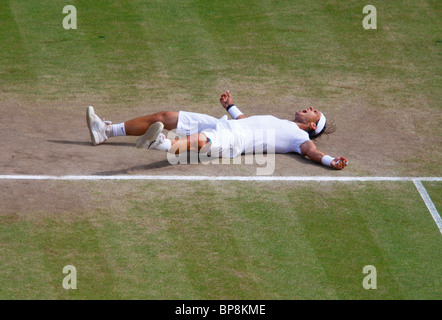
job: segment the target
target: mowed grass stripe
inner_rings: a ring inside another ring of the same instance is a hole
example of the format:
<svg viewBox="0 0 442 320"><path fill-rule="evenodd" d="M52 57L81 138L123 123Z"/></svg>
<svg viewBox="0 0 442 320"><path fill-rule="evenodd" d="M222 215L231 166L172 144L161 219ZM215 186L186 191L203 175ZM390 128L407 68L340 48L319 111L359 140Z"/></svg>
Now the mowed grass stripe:
<svg viewBox="0 0 442 320"><path fill-rule="evenodd" d="M440 81L434 81L440 77L441 66L437 63L440 48L437 42L438 31L442 25L438 16L428 1L401 1L403 4L378 1L370 3L377 8L377 30L366 30L362 28L362 9L366 4L362 1L349 1L338 4L332 1L322 7L328 18L328 27L333 30L335 47L339 48L339 54L335 55L345 57L345 64L341 68L347 68L346 72L357 73L366 91L368 100L374 105L386 108L407 110L411 108L421 107L422 100L428 101L428 106L432 108L438 106L438 98L440 90ZM422 17L426 17L424 23ZM419 100L420 104L416 105Z"/></svg>
<svg viewBox="0 0 442 320"><path fill-rule="evenodd" d="M99 235L108 258L109 266L118 278L114 286L124 299L179 299L184 296L194 300L199 297L192 288L192 281L187 277L183 260L174 240L176 235L175 233L170 234L168 229L171 222L167 214L167 197L161 195L171 191L165 186L155 187L155 183L139 184L127 184L118 182L109 184L113 188L126 191L131 189L129 198L126 192L116 198L122 201L110 210L104 208L95 212L98 216L96 224ZM153 188L157 192L151 192Z"/></svg>
<svg viewBox="0 0 442 320"><path fill-rule="evenodd" d="M0 299L39 299L43 298L48 299L58 299L57 290L52 286L53 279L61 275L62 269L57 270L56 273L51 273L52 270L47 269L45 263L45 253L38 244L38 237L35 237L36 225L34 221L23 221L14 217L8 217L0 216ZM60 281L60 287L62 278L59 277Z"/></svg>
<svg viewBox="0 0 442 320"><path fill-rule="evenodd" d="M342 15L336 15L335 11L329 9L329 3L305 1L298 2L288 1L280 1L276 2L263 0L257 3L265 13L271 27L274 45L270 52L277 58L274 63L280 67L274 70L273 79L279 79L276 95L281 97L286 96L288 101L293 102L293 97L313 103L319 108L327 112L339 110L349 104L354 98L360 75L354 73L349 66L353 64L344 53L337 40L343 34L333 26L338 23L342 23ZM353 28L353 24L346 22L348 28ZM345 4L341 3L335 7L340 7Z"/></svg>
<svg viewBox="0 0 442 320"><path fill-rule="evenodd" d="M309 205L314 208L312 211L303 209L300 215L300 219L305 224L306 232L319 260L324 267L326 271L328 285L336 289L337 298L342 299L356 298L363 299L370 299L374 295L362 288L362 270L365 265L373 265L379 268L388 264L381 250L376 243L367 225L365 215L370 213L370 207L366 205L371 199L366 197L362 199L348 191L348 186L331 185L330 187L318 192L311 192L312 198ZM397 283L393 281L389 270L382 269L382 277L379 275L379 282L384 281L384 286L377 288L376 297L380 299L387 296L386 288L400 295L397 289ZM309 187L293 196L298 199L307 199ZM339 194L346 194L345 200Z"/></svg>
<svg viewBox="0 0 442 320"><path fill-rule="evenodd" d="M126 110L137 104L148 104L149 96L155 96L157 89L161 88L157 81L157 76L159 72L154 63L151 50L152 45L146 40L141 26L143 22L137 14L138 8L132 6L133 1L99 1L77 0L76 5L78 14L81 18L79 30L83 31L91 51L91 57L85 57L90 64L90 69L82 68L88 78L85 79L89 92L98 93L105 99L93 102L101 108L111 108L115 111Z"/></svg>
<svg viewBox="0 0 442 320"><path fill-rule="evenodd" d="M23 40L23 44L26 49L26 59L29 63L29 68L36 76L36 80L21 92L21 99L33 101L50 101L56 99L62 100L71 98L69 94L70 90L76 88L76 95L85 92L78 87L78 75L82 73L81 69L88 69L84 63L85 59L81 59L79 53L85 51L78 32L70 32L63 29L62 22L64 16L62 13L63 5L56 1L40 2L18 1L10 2L12 13L19 28L19 33Z"/></svg>
<svg viewBox="0 0 442 320"><path fill-rule="evenodd" d="M101 239L107 239L109 255L116 257L111 265L120 278L118 284L121 291L126 293L125 297L174 299L178 298L195 299L248 299L257 298L268 299L314 297L318 295L329 298L333 297L333 288L324 286L319 276L323 273L296 222L296 216L290 214L290 209L283 209L286 203L268 207L268 202L273 201L277 195L275 191L264 194L266 188L264 184L258 193L253 187L249 193L241 195L240 191L246 189L247 183L220 185L215 182L198 182L190 184L181 182L166 184L111 182L108 187L117 186L122 192L118 199L126 198L124 191L130 190L131 199L119 205L123 212L101 211L100 216L107 216L100 229ZM282 224L290 228L279 228Z"/></svg>
<svg viewBox="0 0 442 320"><path fill-rule="evenodd" d="M387 184L381 190L381 195L373 198L373 202L379 209L380 213L375 215L369 220L372 232L379 245L389 260L389 269L393 278L397 282L405 299L439 299L442 293L441 289L442 279L442 250L440 245L441 235L429 211L413 183L402 183L398 185Z"/></svg>
<svg viewBox="0 0 442 320"><path fill-rule="evenodd" d="M213 40L217 50L223 58L223 72L222 76L233 79L237 82L243 83L246 79L253 82L260 81L266 82L273 78L277 69L279 77L288 70L282 67L286 65L286 57L281 57L280 47L276 38L277 31L270 22L269 13L260 6L259 2L250 3L234 1L213 2L203 1L194 1L194 7L204 27Z"/></svg>
<svg viewBox="0 0 442 320"><path fill-rule="evenodd" d="M7 18L17 22L17 35L22 37L23 50L10 50L15 56L15 60L22 63L29 62L25 67L32 71L34 82L22 91L20 96L22 101L34 100L33 104L40 107L27 112L38 112L47 105L38 102L55 100L63 104L84 94L88 96L92 89L88 85L97 83L91 75L94 71L98 71L100 66L88 45L89 40L83 31L79 30L68 31L63 29L62 24L63 15L62 11L63 7L60 3L50 2L43 3L39 2L16 1L11 4L11 15ZM87 221L81 221L65 227L70 229L65 229L61 226L62 222L51 220L35 224L23 244L32 247L36 247L35 252L30 254L34 264L24 271L23 278L25 282L22 287L23 291L17 291L25 295L32 291L30 297L37 298L92 298L89 294L91 287L85 285L82 292L72 291L67 291L61 287L63 277L62 270L65 265L72 264L79 268L79 276L83 283L91 283L95 282L105 289L92 297L99 298L119 297L119 293L113 293L109 284L113 283L112 269L106 270L108 264L102 254L93 226ZM34 280L41 281L40 290L35 291ZM38 215L44 216L51 213L39 212ZM35 279L35 274L40 274L41 280ZM78 252L83 252L81 258ZM11 298L18 298L16 294Z"/></svg>
<svg viewBox="0 0 442 320"><path fill-rule="evenodd" d="M2 296L6 298L28 297L72 299L110 298L139 299L406 299L434 299L440 296L440 234L411 182L381 183L265 183L253 185L243 182L150 182L107 181L103 182L76 182L89 190L91 211L51 213L38 211L2 217L2 260ZM78 290L62 290L62 267L67 264L76 265L78 273ZM378 289L369 291L362 287L364 265L375 265L378 273ZM22 290L15 289L17 284L23 286Z"/></svg>
<svg viewBox="0 0 442 320"><path fill-rule="evenodd" d="M227 298L233 295L239 298L244 298L248 293L256 291L253 274L245 272L246 264L243 252L239 251L237 240L232 233L237 217L232 217L221 199L214 196L220 190L209 183L196 183L195 188L189 189L182 182L178 190L174 188L175 196L164 201L161 210L163 215L167 217L168 223L167 233L169 238L173 243L172 247L173 251L178 253L177 257L182 265L185 276L188 280L188 285L194 293L194 297L202 299L218 299Z"/></svg>
<svg viewBox="0 0 442 320"><path fill-rule="evenodd" d="M74 102L81 104L81 108L88 104L125 107L132 101L139 101L140 95L147 86L142 79L150 79L152 71L149 55L142 41L138 26L139 22L127 3L101 1L103 2L76 1L74 4L77 10L77 30L65 30L61 24L65 16L62 12L64 5L58 2L38 2L16 1L11 4L12 11L19 27L30 65L29 69L34 71L38 80L21 93L23 100L27 96L36 101L54 101L64 104Z"/></svg>
<svg viewBox="0 0 442 320"><path fill-rule="evenodd" d="M442 5L439 1L429 0L425 1L402 1L402 6L391 3L383 2L381 6L386 13L388 26L395 40L391 46L383 45L378 52L380 58L389 56L390 68L396 68L398 72L391 72L391 78L399 76L402 83L400 95L394 91L394 96L398 102L394 107L399 107L404 104L404 97L414 108L421 108L423 98L425 98L425 105L435 111L440 109L440 99L442 66L439 62L441 49L440 34L442 23L440 16ZM404 6L408 10L403 10Z"/></svg>
<svg viewBox="0 0 442 320"><path fill-rule="evenodd" d="M2 93L1 98L6 100L10 97L9 93L20 94L35 82L36 77L33 71L28 60L27 52L20 33L20 29L15 20L13 13L12 13L9 1L2 1L0 4L0 40L2 44L2 53L0 56L0 80Z"/></svg>
<svg viewBox="0 0 442 320"><path fill-rule="evenodd" d="M440 292L440 235L434 227L434 222L419 198L412 183L403 183L394 184L388 183L377 184L369 183L353 185L353 189L343 185L333 184L333 188L326 191L316 189L312 202L313 211L306 210L300 217L306 226L313 245L326 270L330 282L336 289L340 299L354 298L363 299L436 299ZM367 291L362 288L362 268L366 265L375 265L378 273L378 289L374 291ZM304 198L308 195L301 192L298 196Z"/></svg>
<svg viewBox="0 0 442 320"><path fill-rule="evenodd" d="M261 98L274 104L293 105L300 100L315 100L313 92L324 85L324 51L329 52L335 50L334 45L330 45L329 31L323 27L322 19L314 19L315 8L318 4L309 2L304 3L280 1L276 4L270 1L257 1L252 4L245 2L232 1L216 2L198 1L198 12L206 28L215 40L224 62L225 73L221 75L234 81L239 100L244 99L249 112L260 114L265 113L265 106L260 105ZM327 73L333 68L327 68ZM288 117L294 117L291 113Z"/></svg>
<svg viewBox="0 0 442 320"><path fill-rule="evenodd" d="M51 279L50 283L53 289L57 294L57 299L120 299L122 296L119 290L115 290L115 283L118 281L114 274L114 270L110 262L115 258L107 256L103 242L98 233L97 227L94 223L94 219L70 219L62 215L57 216L47 217L36 223L34 230L34 242L39 248L39 252L43 253L43 260L46 272L51 275ZM68 275L61 273L65 265L74 265L77 271L77 290L66 290L62 285L63 278ZM50 214L41 213L40 216L50 216Z"/></svg>
<svg viewBox="0 0 442 320"><path fill-rule="evenodd" d="M25 218L19 215L5 216L0 217L1 243L0 251L2 259L0 284L1 282L0 297L4 299L115 299L121 298L120 292L114 290L116 281L110 261L114 259L113 255L107 262L106 251L102 248L93 219L84 219L77 217L72 219L73 215L57 215L50 212L34 212L31 217ZM82 290L66 290L63 286L63 279L68 275L63 273L63 268L68 265L73 265L77 270L77 287Z"/></svg>
<svg viewBox="0 0 442 320"><path fill-rule="evenodd" d="M292 185L283 183L270 187L266 184L251 185L246 183L230 183L234 193L226 199L231 206L232 216L239 216L235 236L242 251L242 256L246 259L247 269L257 275L257 285L259 289L255 294L261 299L313 299L320 296L326 299L335 299L337 296L334 288L328 284L324 268L309 240L305 226L299 218L299 210L302 205L300 200L295 202L289 195L289 191Z"/></svg>
<svg viewBox="0 0 442 320"><path fill-rule="evenodd" d="M196 111L209 112L208 104L212 105L217 100L212 97L221 90L234 86L233 90L238 93L257 96L268 94L267 85L272 86L273 90L278 90L276 84L290 85L293 80L290 66L291 52L280 45L277 35L280 30L275 28L270 21L268 12L257 3L252 5L246 3L229 1L225 2L214 2L200 1L167 3L159 1L149 3L137 2L138 11L144 22L143 26L148 40L153 45L151 49L155 57L155 62L163 71L163 75L158 81L165 80L169 87L169 99L176 94L181 104L190 101L195 104Z"/></svg>
<svg viewBox="0 0 442 320"><path fill-rule="evenodd" d="M184 108L189 104L203 106L200 110L196 107L196 111L207 112L209 107L217 100L214 95L218 95L221 88L217 88L219 79L225 76L225 65L220 57L217 45L204 27L203 22L197 13L197 7L193 1L148 1L132 1L132 5L136 10L138 17L143 22L139 25L144 33L143 38L149 46L149 50L155 60L153 62L157 71L153 80L156 85L155 97L160 103L168 100L171 108Z"/></svg>

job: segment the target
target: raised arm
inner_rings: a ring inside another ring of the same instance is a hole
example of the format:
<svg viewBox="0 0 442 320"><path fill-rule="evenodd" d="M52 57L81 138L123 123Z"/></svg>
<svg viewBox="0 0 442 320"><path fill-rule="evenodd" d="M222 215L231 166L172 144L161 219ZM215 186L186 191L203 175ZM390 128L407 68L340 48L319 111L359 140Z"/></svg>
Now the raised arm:
<svg viewBox="0 0 442 320"><path fill-rule="evenodd" d="M347 159L343 157L339 157L335 158L329 156L317 149L315 144L309 140L302 144L300 148L303 155L318 163L322 163L324 165L329 166L335 169L340 170L344 169L348 164Z"/></svg>
<svg viewBox="0 0 442 320"><path fill-rule="evenodd" d="M220 98L220 102L222 105L228 112L232 117L232 118L237 120L240 119L247 118L233 103L233 99L229 91L227 89L226 93L223 93Z"/></svg>

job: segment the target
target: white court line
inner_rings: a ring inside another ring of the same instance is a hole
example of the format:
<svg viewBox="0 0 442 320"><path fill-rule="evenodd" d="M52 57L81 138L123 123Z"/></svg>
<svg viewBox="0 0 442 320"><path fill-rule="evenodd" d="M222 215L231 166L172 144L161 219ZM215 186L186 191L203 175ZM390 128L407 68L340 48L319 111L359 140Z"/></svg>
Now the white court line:
<svg viewBox="0 0 442 320"><path fill-rule="evenodd" d="M66 175L62 176L40 175L0 175L0 180L87 180L91 181L106 180L167 180L190 181L315 181L322 182L326 181L337 182L354 182L359 181L366 182L411 181L419 180L420 181L442 181L442 177L343 177L321 176L205 176L161 175Z"/></svg>
<svg viewBox="0 0 442 320"><path fill-rule="evenodd" d="M417 179L413 181L417 189L425 203L432 216L438 227L441 233L442 233L442 220L435 206L425 188L422 184L421 181Z"/></svg>

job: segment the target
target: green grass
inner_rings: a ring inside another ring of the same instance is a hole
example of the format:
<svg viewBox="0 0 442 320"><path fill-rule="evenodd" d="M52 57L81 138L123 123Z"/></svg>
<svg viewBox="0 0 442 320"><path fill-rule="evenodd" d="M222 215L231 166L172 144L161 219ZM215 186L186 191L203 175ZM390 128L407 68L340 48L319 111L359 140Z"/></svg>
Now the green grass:
<svg viewBox="0 0 442 320"><path fill-rule="evenodd" d="M244 95L256 93L258 86L262 95L272 92L276 95L287 95L296 92L298 96L323 98L325 103L337 104L339 96L349 96L348 87L364 88L361 98L378 107L400 107L413 106L417 98L425 96L429 107L438 109L440 97L440 20L441 6L438 1L402 1L389 4L382 1L373 2L378 12L378 31L366 31L361 27L363 1L279 1L257 1L252 4L246 1L102 1L77 0L78 30L63 30L63 4L58 1L2 1L0 40L4 46L0 61L4 67L0 75L0 82L5 96L14 93L25 99L43 101L61 101L94 97L107 105L124 106L151 101L176 101L177 98L203 106L213 102L213 96L226 86L231 86Z"/></svg>
<svg viewBox="0 0 442 320"><path fill-rule="evenodd" d="M434 0L371 1L378 11L378 30L366 31L362 27L364 1L229 0L225 1L137 0L106 1L102 0L48 1L0 0L0 102L16 102L25 116L75 105L82 115L86 104L98 105L104 114L131 114L129 109L143 106L145 112L158 111L158 106L178 107L191 106L191 111L211 113L220 91L231 88L238 104L247 106L250 113L263 114L267 105L284 103L281 112L288 112L294 100L311 103L337 113L356 108L388 117L395 115L395 127L413 134L430 147L424 154L413 154L398 162L407 175L413 167L418 174L440 173L441 107L441 2ZM66 210L61 213L34 208L28 212L0 215L0 299L441 299L441 264L440 233L412 183L312 184L289 183L278 185L235 183L161 183L111 182L105 186L83 183L94 194L88 201L95 210ZM63 267L69 264L76 266L78 273L78 290L62 289ZM78 16L78 30L64 30L62 8L68 4L76 5ZM362 286L364 265L375 265L378 273L378 289L367 291ZM442 207L440 183L424 183L439 212Z"/></svg>
<svg viewBox="0 0 442 320"><path fill-rule="evenodd" d="M101 198L102 204L90 212L53 214L49 212L32 212L22 216L14 215L1 217L1 230L0 298L5 299L313 299L440 299L442 253L440 247L440 233L412 183L329 183L322 185L315 183L288 183L277 186L259 184L252 187L247 183L217 183L213 182L162 184L123 182L109 182L104 187L92 182L83 184ZM75 265L78 275L78 290L62 289L63 267L68 264ZM365 290L362 286L364 265L375 265L378 277L376 290Z"/></svg>
<svg viewBox="0 0 442 320"><path fill-rule="evenodd" d="M427 182L423 184L431 198L433 203L434 203L437 210L440 211L442 210L442 187L439 183L435 182L431 183L432 182Z"/></svg>

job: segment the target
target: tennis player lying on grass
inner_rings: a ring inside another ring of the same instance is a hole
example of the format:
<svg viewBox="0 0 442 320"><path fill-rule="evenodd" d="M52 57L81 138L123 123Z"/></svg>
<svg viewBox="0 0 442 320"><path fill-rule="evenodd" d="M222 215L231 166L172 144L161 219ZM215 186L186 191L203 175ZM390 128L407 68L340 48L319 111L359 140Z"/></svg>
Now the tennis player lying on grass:
<svg viewBox="0 0 442 320"><path fill-rule="evenodd" d="M234 158L242 154L254 153L258 151L266 153L286 153L295 152L307 157L314 161L339 170L344 169L348 163L345 157L332 157L318 150L312 140L327 132L325 115L311 107L297 112L293 121L280 119L270 115L246 116L234 105L231 94L227 91L220 96L221 105L226 109L233 119L228 121L227 116L218 119L208 115L183 111L177 112L165 111L142 117L137 118L118 124L102 121L94 112L93 106L87 108L87 122L93 146L101 144L111 137L127 135L134 136L140 136L136 143L136 148L141 148L161 150L176 154L189 151L204 152L213 156ZM163 129L170 130L176 129L176 133L185 137L169 139L162 133Z"/></svg>

